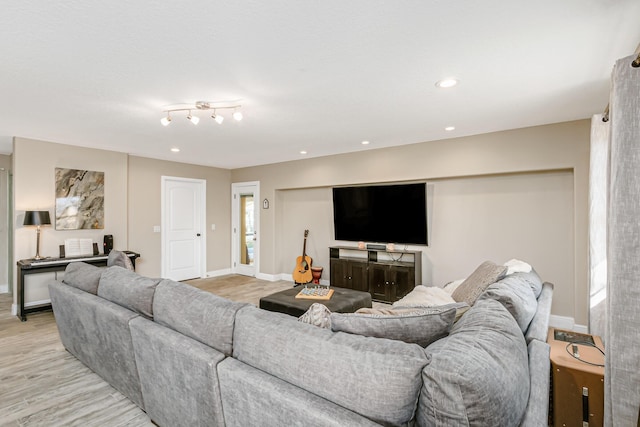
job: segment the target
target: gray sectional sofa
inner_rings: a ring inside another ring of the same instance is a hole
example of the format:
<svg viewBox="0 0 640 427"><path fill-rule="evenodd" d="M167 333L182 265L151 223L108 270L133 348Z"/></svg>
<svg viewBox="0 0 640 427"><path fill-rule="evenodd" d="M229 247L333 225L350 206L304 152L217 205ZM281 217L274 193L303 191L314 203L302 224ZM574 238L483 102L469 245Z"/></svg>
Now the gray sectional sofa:
<svg viewBox="0 0 640 427"><path fill-rule="evenodd" d="M427 426L480 425L485 426L547 425L549 381L549 346L545 344L553 286L542 282L535 272L515 273L488 287L473 306L452 326L449 334L425 347L392 339L369 337L324 329L298 321L295 317L262 310L251 305L233 302L172 280L150 279L119 267L100 269L81 263L71 263L62 282L51 282L49 289L61 340L66 349L140 407L160 426L368 426L372 425Z"/></svg>

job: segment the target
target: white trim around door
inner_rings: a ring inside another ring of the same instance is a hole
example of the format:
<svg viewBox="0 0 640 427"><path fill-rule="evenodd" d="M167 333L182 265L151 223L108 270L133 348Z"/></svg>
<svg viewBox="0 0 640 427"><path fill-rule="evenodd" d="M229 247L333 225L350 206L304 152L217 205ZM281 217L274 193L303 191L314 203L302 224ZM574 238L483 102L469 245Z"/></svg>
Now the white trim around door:
<svg viewBox="0 0 640 427"><path fill-rule="evenodd" d="M260 201L260 185L259 181L251 181L253 182L232 183L232 221L231 234L232 248L231 270L233 273L256 277L259 273L260 257L260 208L262 204ZM250 213L246 211L250 205L252 209ZM250 204L247 204L247 200L250 200Z"/></svg>
<svg viewBox="0 0 640 427"><path fill-rule="evenodd" d="M206 180L177 177L161 176L161 277L177 280L184 280L204 277L206 272Z"/></svg>

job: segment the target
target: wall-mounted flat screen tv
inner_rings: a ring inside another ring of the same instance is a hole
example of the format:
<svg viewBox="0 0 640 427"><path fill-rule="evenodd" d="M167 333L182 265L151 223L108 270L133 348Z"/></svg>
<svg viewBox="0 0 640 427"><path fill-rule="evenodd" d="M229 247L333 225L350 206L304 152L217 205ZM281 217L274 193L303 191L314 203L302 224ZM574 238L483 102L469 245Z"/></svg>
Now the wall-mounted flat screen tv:
<svg viewBox="0 0 640 427"><path fill-rule="evenodd" d="M426 183L413 183L409 184L377 185L341 187L333 187L333 205L335 240L389 243L427 245L428 240L427 231L427 224Z"/></svg>

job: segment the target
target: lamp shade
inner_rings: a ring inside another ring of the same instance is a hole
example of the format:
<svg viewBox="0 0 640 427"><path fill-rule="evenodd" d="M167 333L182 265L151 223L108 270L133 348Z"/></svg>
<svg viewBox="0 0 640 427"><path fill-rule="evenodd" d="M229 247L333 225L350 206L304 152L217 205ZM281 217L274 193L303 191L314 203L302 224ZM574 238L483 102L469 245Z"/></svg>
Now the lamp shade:
<svg viewBox="0 0 640 427"><path fill-rule="evenodd" d="M28 226L51 225L49 211L25 211L25 215L23 225Z"/></svg>

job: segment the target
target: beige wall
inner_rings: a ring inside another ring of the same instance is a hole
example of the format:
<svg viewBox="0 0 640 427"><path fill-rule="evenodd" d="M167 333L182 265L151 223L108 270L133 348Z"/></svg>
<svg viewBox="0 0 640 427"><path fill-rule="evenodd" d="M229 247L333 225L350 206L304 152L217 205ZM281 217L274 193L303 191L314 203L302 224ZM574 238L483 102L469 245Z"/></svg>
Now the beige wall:
<svg viewBox="0 0 640 427"><path fill-rule="evenodd" d="M54 226L42 227L40 252L42 256L59 256L59 246L68 238L90 238L101 244L104 234L111 234L126 247L127 235L127 154L40 141L15 137L13 149L14 214L14 265L17 260L34 257L36 250L36 233L34 228L22 226L25 210L49 210L53 222L55 222L55 167L100 171L105 173L105 218L103 230L72 230L56 231ZM28 278L31 282L25 288L25 302L49 300L45 275L33 275ZM14 304L17 299L14 292Z"/></svg>
<svg viewBox="0 0 640 427"><path fill-rule="evenodd" d="M229 170L130 156L129 161L129 215L129 248L142 254L137 271L146 276L159 276L161 272L161 246L160 233L153 233L153 226L161 224L161 176L167 176L206 180L207 213L206 217L207 227L207 271L214 271L228 269L230 265L231 190ZM213 223L216 227L215 231L210 228Z"/></svg>
<svg viewBox="0 0 640 427"><path fill-rule="evenodd" d="M557 291L552 310L553 314L575 318L577 324L587 324L587 216L589 121L583 120L455 139L423 143L235 170L231 171L149 159L111 152L19 138L15 138L13 162L15 198L14 261L35 255L35 231L20 226L26 209L49 209L53 215L55 166L105 171L105 230L55 231L52 226L43 229L41 254L53 256L66 237L90 237L101 243L103 234L113 234L116 248L128 248L142 253L138 271L154 277L160 274L160 234L153 232L153 225L160 225L160 179L161 175L203 179L207 180L207 271L218 271L230 268L230 182L260 181L261 198L270 199L270 209L261 210L260 238L261 274L290 274L301 248L303 228L311 228L309 251L315 253L319 264L328 265L327 246L333 244L330 186L348 184L426 180L434 184L431 246L424 249L424 281L437 284L466 275L483 259L498 261L514 256L531 261L546 280L555 282ZM488 244L489 236L500 233L502 224L510 227L509 239ZM460 243L466 234L455 225L462 221L469 224L468 231L476 232L471 242ZM519 223L513 218L525 218L523 226L528 235L521 240L512 238ZM40 300L43 296L41 286L33 285L26 301ZM482 211L483 227L472 227L481 218L472 212L479 207ZM496 217L492 216L491 205L510 205L509 211L495 207ZM525 229L535 218L537 229ZM491 227L485 227L488 221L496 221Z"/></svg>
<svg viewBox="0 0 640 427"><path fill-rule="evenodd" d="M59 256L58 246L67 238L91 238L101 246L104 234L112 234L114 238L114 248L122 250L132 250L140 253L141 257L137 262L137 271L144 275L156 277L160 275L160 233L153 233L153 225L160 225L161 175L206 180L207 196L207 271L216 271L228 269L230 265L230 171L221 169L130 156L126 154L21 138L14 138L15 232L14 241L14 261L33 257L35 253L36 238L34 229L22 226L25 210L49 210L53 221L54 216L55 196L54 169L59 167L105 171L105 230L76 230L56 231L54 226L42 228L40 253L44 256ZM55 273L29 276L29 282L25 288L25 299L26 303L49 300L46 282L54 278ZM216 231L211 231L211 223L216 225Z"/></svg>
<svg viewBox="0 0 640 427"><path fill-rule="evenodd" d="M324 265L328 263L326 247L332 244L333 233L329 193L331 185L426 180L434 183L432 230L434 240L423 256L428 275L436 285L466 275L481 261L489 259L499 262L512 257L527 258L547 281L555 282L556 290L552 311L554 315L572 317L578 324L587 325L587 200L588 186L589 120L576 121L433 142L233 170L232 182L260 181L261 197L271 200L270 209L261 211L261 272L268 274L290 274L295 258L301 250L303 228L310 228L309 247ZM530 247L513 238L520 216L524 219L522 226L528 234L523 237ZM464 241L462 230L455 224L464 221L475 234L472 241ZM492 233L500 233L501 225L509 226L510 238L489 241ZM477 229L475 209L483 209L483 223ZM498 220L488 228L486 223L493 218L492 205ZM534 218L538 228L525 229ZM453 259L458 252L456 245L462 245L460 257ZM510 206L506 212L502 205Z"/></svg>

